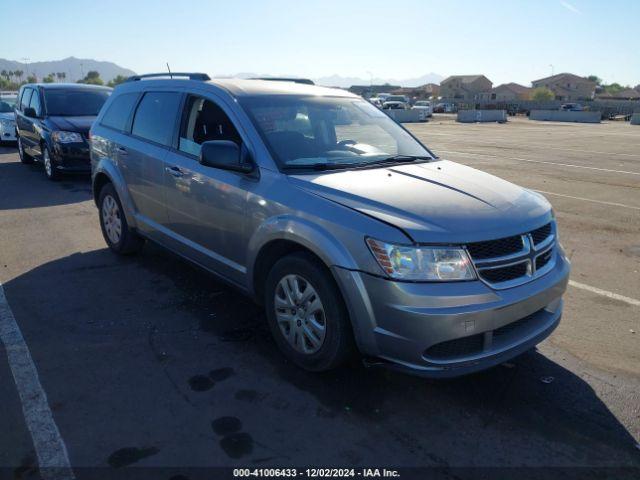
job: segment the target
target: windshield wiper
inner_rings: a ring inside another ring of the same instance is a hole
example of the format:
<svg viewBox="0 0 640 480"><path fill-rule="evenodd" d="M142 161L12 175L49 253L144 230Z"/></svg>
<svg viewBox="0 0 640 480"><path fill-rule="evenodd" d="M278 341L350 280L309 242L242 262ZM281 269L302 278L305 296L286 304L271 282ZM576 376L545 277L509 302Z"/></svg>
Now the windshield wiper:
<svg viewBox="0 0 640 480"><path fill-rule="evenodd" d="M285 170L313 170L320 171L344 169L351 169L366 168L372 166L402 163L409 163L418 160L432 160L432 157L426 156L400 155L396 155L369 162L355 163L330 163L322 162L310 164L297 164L285 165L281 168Z"/></svg>
<svg viewBox="0 0 640 480"><path fill-rule="evenodd" d="M432 160L432 157L426 156L402 155L394 155L386 158L369 162L365 162L358 165L360 167L366 167L370 166L391 164L400 163L410 163L417 160Z"/></svg>
<svg viewBox="0 0 640 480"><path fill-rule="evenodd" d="M352 167L357 166L357 164L349 163L345 163L341 164L337 163L329 163L321 162L323 163L304 164L300 164L284 165L282 168L285 170L319 170L317 171L332 170L343 169Z"/></svg>

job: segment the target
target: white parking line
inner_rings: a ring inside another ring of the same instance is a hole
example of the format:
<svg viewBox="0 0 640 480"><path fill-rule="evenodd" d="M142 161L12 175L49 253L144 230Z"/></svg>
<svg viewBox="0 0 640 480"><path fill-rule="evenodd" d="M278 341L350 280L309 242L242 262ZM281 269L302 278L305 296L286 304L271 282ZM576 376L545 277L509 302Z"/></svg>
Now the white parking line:
<svg viewBox="0 0 640 480"><path fill-rule="evenodd" d="M570 280L569 285L573 286L573 287L601 295L606 297L624 302L634 306L640 306L640 300L638 300L601 289L577 282Z"/></svg>
<svg viewBox="0 0 640 480"><path fill-rule="evenodd" d="M605 205L632 209L636 210L640 210L640 207L623 204L619 203L603 201L595 200L582 197L578 197L564 194L557 193L545 191L532 189L534 191L544 194L557 196L583 201Z"/></svg>
<svg viewBox="0 0 640 480"><path fill-rule="evenodd" d="M442 150L437 150L449 154L468 156L473 156L495 158L534 163L561 166L584 169L617 173L640 176L640 172L634 172L603 168L599 167L594 167L579 165L553 162L538 160L519 158L521 157L511 157L488 154Z"/></svg>
<svg viewBox="0 0 640 480"><path fill-rule="evenodd" d="M54 420L37 372L28 348L5 296L3 287L0 283L0 339L6 350L9 365L12 372L22 405L23 413L27 426L31 435L40 470L40 476L46 480L71 480L75 477L68 458L67 450Z"/></svg>

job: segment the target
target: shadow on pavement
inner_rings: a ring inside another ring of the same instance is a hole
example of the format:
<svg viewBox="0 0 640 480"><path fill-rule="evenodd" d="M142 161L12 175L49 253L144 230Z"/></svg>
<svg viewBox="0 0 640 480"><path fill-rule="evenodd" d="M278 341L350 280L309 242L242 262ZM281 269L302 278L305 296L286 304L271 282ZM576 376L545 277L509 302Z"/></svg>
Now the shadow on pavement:
<svg viewBox="0 0 640 480"><path fill-rule="evenodd" d="M21 164L16 153L12 158L16 161L6 161L2 154L4 149L0 147L0 210L6 210L43 207L70 204L85 201L91 198L90 175L72 175L64 176L60 181L52 182L46 178L41 164L37 163L30 165Z"/></svg>
<svg viewBox="0 0 640 480"><path fill-rule="evenodd" d="M640 467L634 440L585 380L535 351L487 372L448 381L430 381L384 370L364 368L358 361L332 372L319 374L304 372L286 362L277 350L265 326L263 312L244 296L154 245L147 245L139 256L118 258L105 249L76 254L47 263L4 284L5 292L31 350L50 401L62 405L56 414L73 458L94 458L80 451L108 445L101 458L130 445L136 437L145 439L140 448L157 448L164 465L196 465L200 461L214 465L231 461L216 449L218 437L210 432L209 421L230 410L253 428L253 436L261 439L242 451L241 465L262 459L267 464L307 464L322 459L330 465L432 466L445 469L462 466L533 467ZM196 384L194 379L200 371L206 381ZM551 383L542 382L541 377L554 377ZM580 478L590 477L589 471L581 471Z"/></svg>

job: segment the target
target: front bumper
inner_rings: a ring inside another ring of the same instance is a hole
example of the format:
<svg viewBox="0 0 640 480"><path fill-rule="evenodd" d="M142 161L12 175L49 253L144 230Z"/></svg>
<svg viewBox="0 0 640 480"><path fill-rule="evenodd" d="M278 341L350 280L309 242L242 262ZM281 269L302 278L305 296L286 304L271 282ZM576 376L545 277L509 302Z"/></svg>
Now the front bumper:
<svg viewBox="0 0 640 480"><path fill-rule="evenodd" d="M9 126L5 126L2 124L0 124L0 142L16 142L17 140L15 125L14 123Z"/></svg>
<svg viewBox="0 0 640 480"><path fill-rule="evenodd" d="M533 347L549 336L559 323L563 306L562 297L568 281L570 267L562 249L558 246L553 254L557 256L554 268L543 276L520 286L502 290L493 290L480 281L441 283L414 283L393 281L361 272L334 267L334 272L344 295L351 316L358 345L363 354L376 357L394 367L427 377L453 377L485 369L508 360Z"/></svg>
<svg viewBox="0 0 640 480"><path fill-rule="evenodd" d="M62 172L77 173L91 173L91 167L89 149L87 142L64 144L53 143L52 155L53 167Z"/></svg>

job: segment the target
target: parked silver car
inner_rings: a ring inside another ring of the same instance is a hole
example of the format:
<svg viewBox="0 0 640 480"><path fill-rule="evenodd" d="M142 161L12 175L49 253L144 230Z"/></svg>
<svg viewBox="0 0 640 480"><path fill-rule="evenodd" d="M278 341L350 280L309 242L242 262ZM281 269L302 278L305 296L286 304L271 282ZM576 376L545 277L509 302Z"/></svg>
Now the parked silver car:
<svg viewBox="0 0 640 480"><path fill-rule="evenodd" d="M559 243L553 209L542 196L485 173L438 158L406 130L368 102L345 91L288 82L228 79L211 81L203 74L174 74L174 78L135 77L115 89L90 130L93 188L104 238L114 252L125 254L137 251L147 239L161 244L241 289L264 306L274 340L287 357L304 368L316 371L334 368L355 351L389 366L426 376L455 376L491 367L534 347L554 330L560 320L570 265Z"/></svg>

